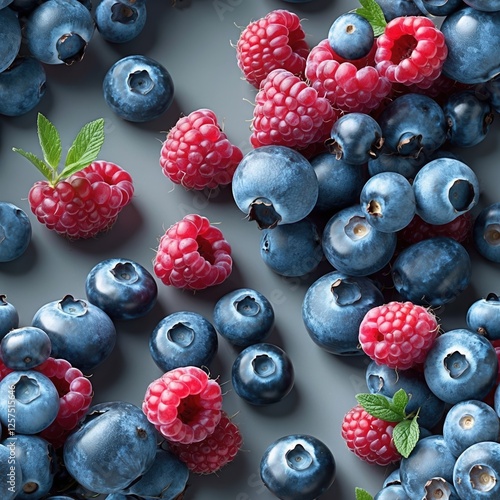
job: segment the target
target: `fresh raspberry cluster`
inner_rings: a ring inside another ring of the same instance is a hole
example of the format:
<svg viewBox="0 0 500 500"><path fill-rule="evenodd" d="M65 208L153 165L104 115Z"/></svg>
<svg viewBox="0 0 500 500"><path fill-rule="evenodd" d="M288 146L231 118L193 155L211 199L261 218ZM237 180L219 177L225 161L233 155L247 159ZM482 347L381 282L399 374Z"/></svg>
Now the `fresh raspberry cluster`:
<svg viewBox="0 0 500 500"><path fill-rule="evenodd" d="M212 225L208 219L196 214L190 214L170 227L161 238L159 244L154 261L154 271L156 275L166 285L193 290L198 290L219 284L226 280L232 271L232 265L231 248L220 229Z"/></svg>
<svg viewBox="0 0 500 500"><path fill-rule="evenodd" d="M242 151L231 143L221 128L214 112L209 109L199 109L179 119L173 128L169 131L161 149L160 158L160 164L165 175L176 184L180 184L187 189L202 190L206 188L213 189L230 183L236 168L243 156Z"/></svg>
<svg viewBox="0 0 500 500"><path fill-rule="evenodd" d="M54 186L47 181L37 181L30 190L28 197L31 209L39 221L52 230L71 239L84 239L94 237L98 234L109 229L115 222L120 211L130 202L134 192L133 180L129 173L114 163L105 161L94 161L86 168L59 182Z"/></svg>

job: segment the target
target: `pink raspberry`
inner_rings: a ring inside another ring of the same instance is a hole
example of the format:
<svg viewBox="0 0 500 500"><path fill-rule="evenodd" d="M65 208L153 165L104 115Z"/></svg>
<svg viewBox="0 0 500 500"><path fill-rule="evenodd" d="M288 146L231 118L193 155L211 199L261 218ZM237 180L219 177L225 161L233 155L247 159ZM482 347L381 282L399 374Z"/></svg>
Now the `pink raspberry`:
<svg viewBox="0 0 500 500"><path fill-rule="evenodd" d="M432 20L424 16L407 16L395 18L386 25L384 33L377 38L377 49L375 55L376 67L382 76L386 77L390 82L408 85L412 84L429 86L430 82L439 77L448 52L444 35L436 26Z"/></svg>
<svg viewBox="0 0 500 500"><path fill-rule="evenodd" d="M187 466L190 471L199 474L210 474L218 471L234 459L241 447L242 443L242 438L238 426L222 411L220 420L213 432L201 441L189 444L171 443L169 447L171 451L179 457Z"/></svg>
<svg viewBox="0 0 500 500"><path fill-rule="evenodd" d="M160 158L160 164L165 175L175 183L180 184L187 189L202 190L206 188L213 189L231 182L235 170L243 156L242 151L231 143L219 125L215 113L208 109L199 109L179 119L173 128L169 131L161 149Z"/></svg>
<svg viewBox="0 0 500 500"><path fill-rule="evenodd" d="M392 86L388 79L381 76L379 72L371 63L368 57L363 59L362 63L358 64L352 61L345 61L332 50L329 41L325 39L311 49L306 64L305 75L311 86L322 96L326 97L334 108L346 113L351 112L369 113L378 107L391 91Z"/></svg>
<svg viewBox="0 0 500 500"><path fill-rule="evenodd" d="M214 380L209 378L208 374L200 368L193 366L174 368L151 383L147 388L142 406L143 411L147 418L170 443L179 443L186 444L203 441L206 437L213 433L221 419L222 397L221 386Z"/></svg>
<svg viewBox="0 0 500 500"><path fill-rule="evenodd" d="M423 363L429 350L432 346L439 330L436 316L426 308L409 302L392 301L386 304L372 308L366 313L359 326L359 341L364 352L377 363L386 365L391 368L404 370Z"/></svg>
<svg viewBox="0 0 500 500"><path fill-rule="evenodd" d="M73 239L95 237L98 233L108 230L115 222L119 213L130 201L134 192L133 182L130 174L117 165L106 161L94 161L88 166L54 185L46 180L36 182L30 190L28 197L31 209L39 221L48 228L66 237Z"/></svg>
<svg viewBox="0 0 500 500"><path fill-rule="evenodd" d="M232 271L232 265L231 248L220 229L210 224L208 218L195 214L190 214L170 227L161 238L159 244L154 261L154 271L157 277L166 285L193 290L198 290L219 284L226 280Z"/></svg>
<svg viewBox="0 0 500 500"><path fill-rule="evenodd" d="M270 72L275 69L282 68L287 70L296 75L302 75L305 67L306 60L309 50L309 46L305 39L305 33L302 28L300 18L294 13L283 9L279 9L270 12L264 17L249 24L242 32L236 46L237 63L247 81L257 88Z"/></svg>
<svg viewBox="0 0 500 500"><path fill-rule="evenodd" d="M280 145L300 150L316 142L320 142L328 138L333 124L337 117L328 99L320 96L317 91L297 76L284 69L277 69L270 72L266 79L262 83L260 89L256 96L250 141L254 148L266 145Z"/></svg>
<svg viewBox="0 0 500 500"><path fill-rule="evenodd" d="M385 466L399 461L401 457L394 444L392 437L393 430L396 424L379 419L367 413L360 405L357 405L347 412L343 419L341 427L341 434L346 443L347 447L357 456L361 459L369 463Z"/></svg>

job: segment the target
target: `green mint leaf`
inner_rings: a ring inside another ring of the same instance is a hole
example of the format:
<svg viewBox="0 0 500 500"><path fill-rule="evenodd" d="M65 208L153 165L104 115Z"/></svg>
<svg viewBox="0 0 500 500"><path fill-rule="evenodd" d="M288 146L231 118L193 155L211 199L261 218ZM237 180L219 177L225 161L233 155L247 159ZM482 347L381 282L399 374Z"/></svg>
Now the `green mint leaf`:
<svg viewBox="0 0 500 500"><path fill-rule="evenodd" d="M376 418L390 422L401 422L405 417L405 413L395 406L390 399L382 395L376 394L359 394L355 396L358 402L364 409L368 413Z"/></svg>
<svg viewBox="0 0 500 500"><path fill-rule="evenodd" d="M373 499L372 495L362 488L356 487L355 490L355 499L358 500L373 500Z"/></svg>
<svg viewBox="0 0 500 500"><path fill-rule="evenodd" d="M375 0L358 0L363 7L356 8L354 12L366 18L370 23L373 29L375 38L376 37L380 36L384 31L387 24L382 8L379 5Z"/></svg>
<svg viewBox="0 0 500 500"><path fill-rule="evenodd" d="M86 167L96 159L104 142L104 119L101 118L84 125L76 137L72 145L68 151L64 168L60 174L59 179L65 178Z"/></svg>
<svg viewBox="0 0 500 500"><path fill-rule="evenodd" d="M44 157L45 163L55 171L56 171L61 159L62 149L60 136L54 125L43 115L39 112L37 119L37 126L39 141Z"/></svg>
<svg viewBox="0 0 500 500"><path fill-rule="evenodd" d="M18 153L31 162L42 174L46 179L52 179L54 173L52 168L48 166L45 162L32 153L23 150L18 148L11 148L14 152Z"/></svg>
<svg viewBox="0 0 500 500"><path fill-rule="evenodd" d="M394 408L395 408L403 414L405 414L405 409L409 401L409 397L406 392L402 389L399 389L393 396L392 400Z"/></svg>
<svg viewBox="0 0 500 500"><path fill-rule="evenodd" d="M403 457L407 458L419 440L420 432L419 426L416 418L405 420L397 424L393 430L393 440L396 448Z"/></svg>

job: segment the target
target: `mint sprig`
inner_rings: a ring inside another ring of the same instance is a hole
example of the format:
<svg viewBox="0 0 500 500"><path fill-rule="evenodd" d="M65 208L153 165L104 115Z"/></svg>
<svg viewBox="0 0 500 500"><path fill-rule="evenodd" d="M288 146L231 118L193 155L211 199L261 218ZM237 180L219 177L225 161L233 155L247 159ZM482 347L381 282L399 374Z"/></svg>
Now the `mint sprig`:
<svg viewBox="0 0 500 500"><path fill-rule="evenodd" d="M54 125L42 114L38 112L37 121L37 132L40 145L42 151L43 159L31 153L18 148L11 148L31 162L42 174L53 187L60 181L85 168L97 158L104 141L104 119L101 118L90 122L83 126L75 138L66 155L64 166L60 170L60 165L62 154L62 147L60 134Z"/></svg>
<svg viewBox="0 0 500 500"><path fill-rule="evenodd" d="M383 11L379 4L374 0L359 0L361 6L353 11L362 16L368 20L372 27L374 32L374 36L377 37L381 35L384 31L387 24Z"/></svg>
<svg viewBox="0 0 500 500"><path fill-rule="evenodd" d="M393 430L393 439L395 447L403 457L407 458L415 446L419 439L420 433L418 422L418 411L407 415L406 408L409 401L409 396L403 389L399 389L391 398L378 394L364 393L356 395L356 399L366 412L374 417L388 422L397 423Z"/></svg>
<svg viewBox="0 0 500 500"><path fill-rule="evenodd" d="M355 499L358 500L373 500L373 496L365 490L361 488L357 487L355 489Z"/></svg>

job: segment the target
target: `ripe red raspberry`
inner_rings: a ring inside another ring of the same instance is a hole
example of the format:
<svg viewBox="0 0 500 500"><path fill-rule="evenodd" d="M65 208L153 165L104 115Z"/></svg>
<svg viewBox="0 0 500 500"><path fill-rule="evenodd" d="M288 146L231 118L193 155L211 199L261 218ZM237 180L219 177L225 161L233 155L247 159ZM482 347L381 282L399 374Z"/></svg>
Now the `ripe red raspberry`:
<svg viewBox="0 0 500 500"><path fill-rule="evenodd" d="M148 419L170 443L176 442L186 444L202 441L209 435L213 433L221 418L222 398L221 388L217 381L210 379L208 374L200 368L193 366L174 368L151 383L147 388L142 406L142 410Z"/></svg>
<svg viewBox="0 0 500 500"><path fill-rule="evenodd" d="M173 128L169 131L161 149L160 158L160 164L165 175L175 183L180 184L187 189L202 190L206 188L213 189L231 182L235 170L243 155L242 151L231 143L219 125L215 113L208 109L199 109L179 119Z"/></svg>
<svg viewBox="0 0 500 500"><path fill-rule="evenodd" d="M309 51L309 46L305 39L305 33L302 28L300 19L295 13L282 9L269 12L266 16L251 23L243 30L236 45L237 64L242 71L246 80L257 88L272 70L282 68L287 70L294 74L301 76L304 70L307 56Z"/></svg>
<svg viewBox="0 0 500 500"><path fill-rule="evenodd" d="M253 113L251 143L254 148L266 145L281 145L296 149L307 148L311 143L320 142L328 138L333 124L337 117L329 101L325 98L320 96L318 92L297 76L284 69L277 69L272 71L262 83L261 87L255 98L255 105Z"/></svg>
<svg viewBox="0 0 500 500"><path fill-rule="evenodd" d="M30 190L28 197L31 209L39 221L47 227L66 237L73 239L94 237L100 232L110 229L115 222L120 211L130 202L134 191L133 182L130 174L114 163L103 161L95 161L83 169L53 185L48 180L37 181Z"/></svg>
<svg viewBox="0 0 500 500"><path fill-rule="evenodd" d="M186 289L199 290L222 283L230 275L232 268L231 248L220 229L210 224L208 218L195 214L190 214L170 227L161 238L159 244L154 261L154 271L156 275L164 284Z"/></svg>
<svg viewBox="0 0 500 500"><path fill-rule="evenodd" d="M372 308L366 313L359 326L359 341L364 352L377 363L386 365L391 368L405 370L424 362L427 352L431 348L438 333L437 318L427 308L408 302L391 301L383 305Z"/></svg>
<svg viewBox="0 0 500 500"><path fill-rule="evenodd" d="M367 413L360 405L356 405L344 416L341 428L341 434L346 443L347 447L361 459L369 463L385 466L399 461L401 457L394 444L392 437L393 430L396 424L379 419Z"/></svg>
<svg viewBox="0 0 500 500"><path fill-rule="evenodd" d="M40 436L48 441L56 448L61 447L69 434L77 425L87 412L93 398L93 388L90 381L79 369L74 367L66 360L49 357L45 362L33 369L40 372L49 378L53 383L58 391L60 398L60 407L55 421L40 433Z"/></svg>
<svg viewBox="0 0 500 500"><path fill-rule="evenodd" d="M362 64L355 64L357 61L345 61L332 50L329 41L325 39L311 49L306 64L305 75L311 86L322 96L326 97L335 109L345 112L353 112L368 113L377 108L389 94L392 86L388 79L381 76L378 70L372 65L368 58L364 58Z"/></svg>
<svg viewBox="0 0 500 500"><path fill-rule="evenodd" d="M238 426L222 411L220 420L214 431L202 441L188 444L171 443L169 449L175 454L185 463L190 471L199 474L210 474L219 470L234 459L241 447L243 441Z"/></svg>
<svg viewBox="0 0 500 500"><path fill-rule="evenodd" d="M429 86L429 82L439 77L444 62L448 52L444 35L436 26L432 20L424 16L407 16L395 18L386 25L384 33L377 38L377 49L375 55L376 69L392 83L411 84Z"/></svg>

